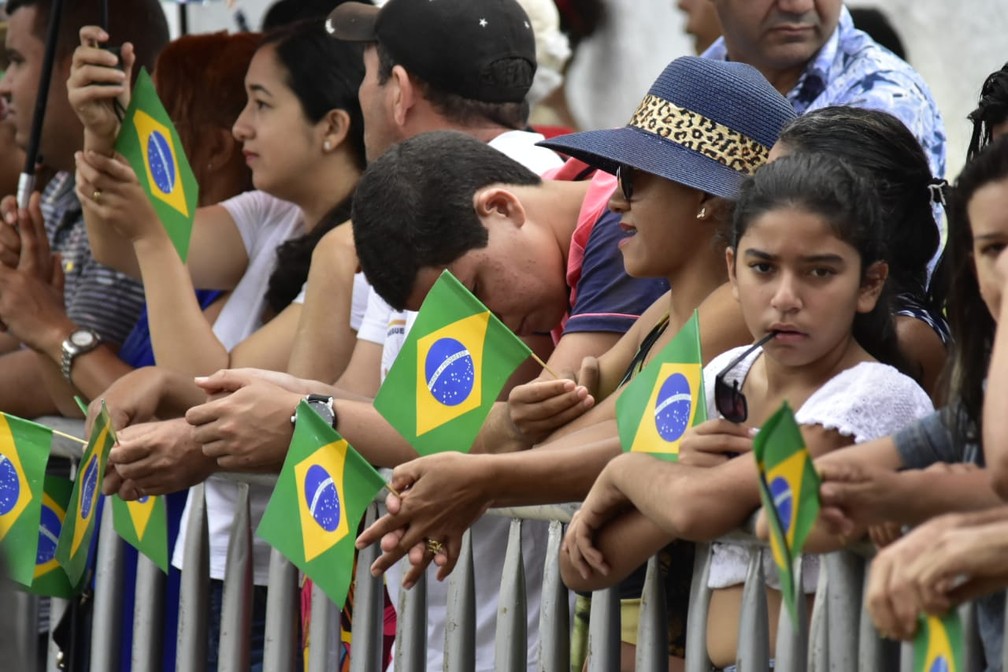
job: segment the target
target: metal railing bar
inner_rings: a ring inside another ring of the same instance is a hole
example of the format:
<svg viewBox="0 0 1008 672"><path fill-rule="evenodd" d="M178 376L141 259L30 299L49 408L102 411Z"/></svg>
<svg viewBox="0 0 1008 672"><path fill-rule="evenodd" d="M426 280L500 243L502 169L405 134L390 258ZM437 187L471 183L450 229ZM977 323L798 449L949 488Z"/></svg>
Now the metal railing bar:
<svg viewBox="0 0 1008 672"><path fill-rule="evenodd" d="M122 592L123 574L123 558L122 547L124 543L115 532L113 522L113 508L111 500L106 497L103 508L96 555L101 561L95 563L95 581L93 614L91 638L91 670L113 670L119 668L119 634L122 621L122 604L120 598Z"/></svg>
<svg viewBox="0 0 1008 672"><path fill-rule="evenodd" d="M549 526L540 607L539 672L551 672L555 670L570 670L570 617L569 594L561 579L559 569L559 558L563 532L563 523L554 519Z"/></svg>

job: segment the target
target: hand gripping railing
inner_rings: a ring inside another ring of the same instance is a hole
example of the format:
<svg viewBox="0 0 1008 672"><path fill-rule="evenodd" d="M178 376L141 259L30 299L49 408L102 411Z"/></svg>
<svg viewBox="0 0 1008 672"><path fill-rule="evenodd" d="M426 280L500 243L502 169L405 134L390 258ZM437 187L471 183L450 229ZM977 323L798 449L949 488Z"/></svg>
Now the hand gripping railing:
<svg viewBox="0 0 1008 672"><path fill-rule="evenodd" d="M776 671L911 670L912 647L880 639L862 608L868 552L844 551L823 555L814 608L807 619L801 601L797 628L791 626L787 610L782 608L775 646ZM526 670L526 617L521 532L524 520L550 520L540 606L538 671L566 672L570 665L570 599L558 573L562 531L575 505L494 509L491 514L512 518L500 589L495 650L495 670ZM91 670L111 670L118 662L118 645L122 621L133 622L133 670L160 670L160 615L164 606L161 573L143 558L137 572L137 594L133 614L122 614L117 590L122 581L121 543L111 528L111 507L106 506L97 551L97 571L91 644ZM462 672L475 669L475 568L481 559L474 558L467 534L450 580L445 642L426 642L426 580L422 577L413 589L400 592L394 670L406 672L425 670L428 646L444 646L444 670ZM202 485L193 489L185 548L177 645L177 671L204 670L206 660L209 576L206 511ZM232 529L220 627L220 670L248 670L249 627L252 593L251 527L246 486L242 486ZM293 670L298 642L298 572L275 551L270 564L263 668L269 672ZM769 656L768 629L762 559L767 546L741 530L726 539L747 544L754 550L743 593L738 649L739 670L765 670ZM378 551L376 546L361 552L358 562L351 668L354 672L380 671L383 602L381 580L370 576L368 568ZM667 629L663 590L656 560L648 564L638 636L637 669L648 672L667 669ZM710 672L706 638L710 544L697 544L686 639L686 672ZM620 611L615 590L593 594L589 670L618 670ZM313 596L309 670L335 670L339 612L316 587ZM973 605L962 606L968 671L982 669ZM35 623L36 600L19 597L14 607ZM271 484L270 476L230 475L240 483ZM26 627L21 647L31 651L34 630ZM53 600L54 615L66 606L63 601ZM372 504L366 515L368 521L375 519L377 508ZM55 656L50 654L47 669L57 670Z"/></svg>

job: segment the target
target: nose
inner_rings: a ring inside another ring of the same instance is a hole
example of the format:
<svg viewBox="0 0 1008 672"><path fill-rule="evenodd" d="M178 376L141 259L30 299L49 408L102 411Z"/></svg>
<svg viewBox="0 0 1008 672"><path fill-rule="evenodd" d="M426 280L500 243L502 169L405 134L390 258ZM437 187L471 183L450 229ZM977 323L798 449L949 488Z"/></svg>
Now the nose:
<svg viewBox="0 0 1008 672"><path fill-rule="evenodd" d="M780 11L790 14L801 15L815 10L815 0L778 0L777 5Z"/></svg>
<svg viewBox="0 0 1008 672"><path fill-rule="evenodd" d="M780 274L778 282L771 300L771 307L776 311L782 314L791 313L801 309L802 303L796 277L793 273L785 272Z"/></svg>
<svg viewBox="0 0 1008 672"><path fill-rule="evenodd" d="M609 210L616 213L623 213L629 211L630 205L624 196L621 189L617 188L613 193L608 203Z"/></svg>
<svg viewBox="0 0 1008 672"><path fill-rule="evenodd" d="M235 139L240 142L244 142L251 138L252 134L251 126L249 125L247 116L249 108L247 104L235 121L232 128L232 134Z"/></svg>

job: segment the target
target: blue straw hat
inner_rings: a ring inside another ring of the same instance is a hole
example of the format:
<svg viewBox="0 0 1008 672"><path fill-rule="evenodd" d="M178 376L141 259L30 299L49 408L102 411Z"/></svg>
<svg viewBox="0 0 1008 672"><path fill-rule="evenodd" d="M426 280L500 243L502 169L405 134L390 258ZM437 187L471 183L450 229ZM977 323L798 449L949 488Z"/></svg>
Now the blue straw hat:
<svg viewBox="0 0 1008 672"><path fill-rule="evenodd" d="M654 83L627 126L617 129L582 132L553 138L538 144L567 154L614 175L619 165L626 165L722 197L734 199L743 180L763 164L781 129L796 116L791 104L754 68L745 64L717 61L696 57L681 57L670 63Z"/></svg>

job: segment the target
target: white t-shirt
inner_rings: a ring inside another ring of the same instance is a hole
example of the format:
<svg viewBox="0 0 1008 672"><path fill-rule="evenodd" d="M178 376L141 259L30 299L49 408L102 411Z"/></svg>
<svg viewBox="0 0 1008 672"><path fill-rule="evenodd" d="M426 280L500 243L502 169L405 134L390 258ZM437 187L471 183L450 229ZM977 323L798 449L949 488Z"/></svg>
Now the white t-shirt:
<svg viewBox="0 0 1008 672"><path fill-rule="evenodd" d="M248 253L248 267L230 296L213 326L214 333L229 351L260 327L269 279L275 265L277 247L287 240L303 233L301 211L297 206L259 191L242 193L222 203L233 219ZM217 476L210 476L205 487L210 551L210 576L214 579L224 579L228 543L238 494L238 485ZM270 546L257 537L253 537L254 567L254 583L261 586L267 584ZM253 530L257 527L273 488L252 485L250 489L250 510ZM191 496L186 504L172 560L174 566L181 567L191 501Z"/></svg>
<svg viewBox="0 0 1008 672"><path fill-rule="evenodd" d="M499 587L509 532L510 520L502 516L485 515L470 528L474 562L476 617L476 672L494 671L494 654ZM548 530L548 524L540 521L524 521L522 543L527 597L528 671L536 670L538 666L538 618ZM368 298L366 311L357 337L383 346L381 369L382 381L401 350L406 337L416 318L416 313L411 311L395 311L371 289ZM526 131L509 131L496 137L488 144L539 174L562 166L562 160L552 151L535 145L544 136ZM448 582L436 581L436 572L433 567L427 573L428 607L427 622L428 670L442 670ZM386 572L386 582L393 604L397 606L404 567L401 561Z"/></svg>
<svg viewBox="0 0 1008 672"><path fill-rule="evenodd" d="M351 330L358 331L362 323L369 299L370 291L370 287L363 273L359 271L354 274L351 300L350 323ZM304 304L306 299L307 283L305 281L299 294L293 301L293 303Z"/></svg>
<svg viewBox="0 0 1008 672"><path fill-rule="evenodd" d="M932 413L934 409L930 398L917 383L891 366L875 362L862 362L837 374L809 397L794 414L798 425L818 425L851 438L855 444L891 435L920 418ZM745 583L751 548L740 544L714 543L708 585L712 588L724 588ZM715 376L748 346L743 346L721 354L704 367L704 380L709 418L721 417L714 403ZM804 560L803 591L814 593L818 579L818 556L806 555ZM737 381L741 385L756 359L763 353L758 349L725 377L729 383ZM779 588L779 576L771 557L768 552L764 557L764 573L770 587Z"/></svg>

